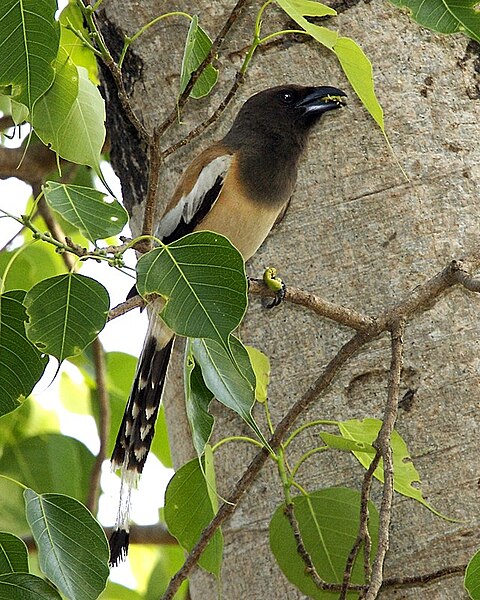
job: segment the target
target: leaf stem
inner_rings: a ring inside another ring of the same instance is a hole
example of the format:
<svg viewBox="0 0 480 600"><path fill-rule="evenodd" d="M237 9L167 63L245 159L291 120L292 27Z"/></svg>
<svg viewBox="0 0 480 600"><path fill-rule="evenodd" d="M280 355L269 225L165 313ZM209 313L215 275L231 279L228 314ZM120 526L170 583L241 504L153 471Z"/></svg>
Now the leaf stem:
<svg viewBox="0 0 480 600"><path fill-rule="evenodd" d="M250 443L260 448L264 448L264 444L259 441L254 439L247 436L228 436L230 437L224 438L212 446L212 452L216 452L224 443L235 441L242 441Z"/></svg>
<svg viewBox="0 0 480 600"><path fill-rule="evenodd" d="M291 477L294 478L302 464L312 456L315 454L328 450L330 448L325 445L320 447L312 448L301 457L292 470Z"/></svg>
<svg viewBox="0 0 480 600"><path fill-rule="evenodd" d="M337 425L339 421L327 420L320 419L318 420L312 421L304 424L295 430L291 434L284 443L284 448L287 448L290 443L292 442L295 437L303 431L311 427L322 425Z"/></svg>
<svg viewBox="0 0 480 600"><path fill-rule="evenodd" d="M12 478L6 475L2 474L0 474L0 478L15 484L16 485L17 485L25 490L29 489L28 486L25 485L19 481Z"/></svg>
<svg viewBox="0 0 480 600"><path fill-rule="evenodd" d="M148 29L155 24L165 18L173 16L183 16L191 20L193 18L190 14L180 11L174 11L160 15L145 25L139 30L131 37L125 35L124 45L121 52L118 62L118 68L121 69L127 51L130 45L141 35Z"/></svg>

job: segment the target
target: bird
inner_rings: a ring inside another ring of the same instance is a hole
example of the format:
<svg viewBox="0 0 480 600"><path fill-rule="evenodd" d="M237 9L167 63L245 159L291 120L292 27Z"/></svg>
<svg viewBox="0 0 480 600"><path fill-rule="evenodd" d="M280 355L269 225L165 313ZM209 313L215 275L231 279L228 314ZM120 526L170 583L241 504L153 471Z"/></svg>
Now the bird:
<svg viewBox="0 0 480 600"><path fill-rule="evenodd" d="M300 158L304 153L309 135L324 113L346 105L346 93L337 88L328 86L279 85L256 93L243 104L226 135L202 151L185 170L156 228L156 236L166 245L192 232L209 230L227 237L247 261L255 254L278 219L283 216L295 188ZM164 302L160 297L148 307L149 325L133 383L111 458L112 468L122 471L121 499L115 528L110 540L110 565L116 565L128 555L130 492L142 472L151 445L175 334L161 319L159 314Z"/></svg>

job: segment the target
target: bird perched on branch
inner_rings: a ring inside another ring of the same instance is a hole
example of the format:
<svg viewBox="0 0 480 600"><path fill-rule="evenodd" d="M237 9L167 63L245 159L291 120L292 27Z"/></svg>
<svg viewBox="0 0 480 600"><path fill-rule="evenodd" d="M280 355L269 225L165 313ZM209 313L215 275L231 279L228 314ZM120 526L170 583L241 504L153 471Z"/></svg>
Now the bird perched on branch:
<svg viewBox="0 0 480 600"><path fill-rule="evenodd" d="M245 261L253 256L287 206L296 184L298 165L311 130L325 112L339 108L345 104L345 93L333 87L305 87L294 85L286 85L263 90L245 102L226 136L200 153L186 169L157 227L156 234L166 245L193 231L209 230L226 236L242 254ZM113 469L122 469L122 491L116 529L110 541L111 564L116 564L127 555L130 490L143 469L152 441L174 337L173 331L168 328L158 315L163 306L163 300L157 299L149 308L149 326L134 381L112 455Z"/></svg>

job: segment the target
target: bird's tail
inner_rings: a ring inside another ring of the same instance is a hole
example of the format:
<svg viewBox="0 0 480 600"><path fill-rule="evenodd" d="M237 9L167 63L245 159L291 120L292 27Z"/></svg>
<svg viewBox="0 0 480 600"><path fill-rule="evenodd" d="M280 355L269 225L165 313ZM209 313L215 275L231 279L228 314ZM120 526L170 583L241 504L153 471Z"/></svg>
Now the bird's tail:
<svg viewBox="0 0 480 600"><path fill-rule="evenodd" d="M117 437L111 460L113 470L121 469L121 479L120 500L115 529L110 539L110 565L116 565L127 556L129 537L129 522L131 491L141 474L153 439L155 423L158 415L166 374L174 339L173 333L158 316L158 306L153 305L151 309L149 326L142 351L138 363L134 381Z"/></svg>

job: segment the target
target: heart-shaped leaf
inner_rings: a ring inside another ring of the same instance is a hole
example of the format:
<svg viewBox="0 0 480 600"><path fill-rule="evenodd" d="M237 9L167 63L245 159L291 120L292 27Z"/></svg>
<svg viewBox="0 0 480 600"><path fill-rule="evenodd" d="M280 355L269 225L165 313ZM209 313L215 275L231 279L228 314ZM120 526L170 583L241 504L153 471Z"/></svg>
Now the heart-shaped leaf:
<svg viewBox="0 0 480 600"><path fill-rule="evenodd" d="M424 498L421 490L418 486L420 482L420 476L414 465L405 442L398 432L394 430L391 437L391 443L393 454L394 488L398 493L416 500L438 516L447 520L452 520L434 509ZM368 470L374 456L368 449L376 440L382 424L380 420L367 418L362 420L354 419L337 423L341 433L346 439L355 441L366 446L367 451L353 451L354 457ZM383 482L383 459L373 474L379 481Z"/></svg>
<svg viewBox="0 0 480 600"><path fill-rule="evenodd" d="M322 489L307 495L293 498L294 512L304 545L312 560L320 577L329 583L341 583L347 559L358 535L360 508L360 493L354 490L339 487ZM297 550L297 543L285 512L285 505L281 504L276 510L270 522L270 546L278 564L287 578L305 595L316 600L330 600L338 596L318 588L306 571L306 567ZM369 516L368 527L372 542L371 558L374 559L378 538L378 513L373 503L369 501ZM363 551L359 552L352 572L351 581L360 584L364 583L363 559Z"/></svg>
<svg viewBox="0 0 480 600"><path fill-rule="evenodd" d="M243 258L227 238L209 231L204 231L190 234L168 245L157 248L142 256L137 263L137 289L143 297L157 292L167 300L161 316L168 326L178 334L194 338L210 338L218 341L226 346L229 334L237 327L244 315L247 303L247 286Z"/></svg>
<svg viewBox="0 0 480 600"><path fill-rule="evenodd" d="M110 198L100 191L86 187L74 185L68 185L49 181L42 187L49 206L60 214L66 220L79 229L86 238L93 242L113 236L121 232L128 220L128 215L126 211L117 200Z"/></svg>
<svg viewBox="0 0 480 600"><path fill-rule="evenodd" d="M29 319L27 326L27 336L38 348L62 361L67 357L78 354L95 339L106 323L109 305L109 298L107 290L97 281L83 275L68 273L43 280L33 287L27 294L24 301Z"/></svg>
<svg viewBox="0 0 480 600"><path fill-rule="evenodd" d="M42 571L70 600L96 600L105 586L109 572L108 566L109 550L107 540L101 527L88 510L78 500L59 494L39 494L28 488L24 493L27 516L38 550L39 563Z"/></svg>
<svg viewBox="0 0 480 600"><path fill-rule="evenodd" d="M421 0L391 0L394 5L401 7L405 7L410 10L411 17L421 25L437 32L449 34L458 32L462 32L478 42L480 42L480 12L477 0L428 0L428 2Z"/></svg>
<svg viewBox="0 0 480 600"><path fill-rule="evenodd" d="M184 549L190 551L198 541L203 530L215 516L206 482L204 472L200 465L200 459L194 459L181 467L175 474L168 485L165 495L165 519L170 533L175 536ZM218 528L199 559L199 565L206 570L219 576L222 561L223 549L223 534ZM209 485L213 485L211 478ZM192 513L194 506L194 519Z"/></svg>

